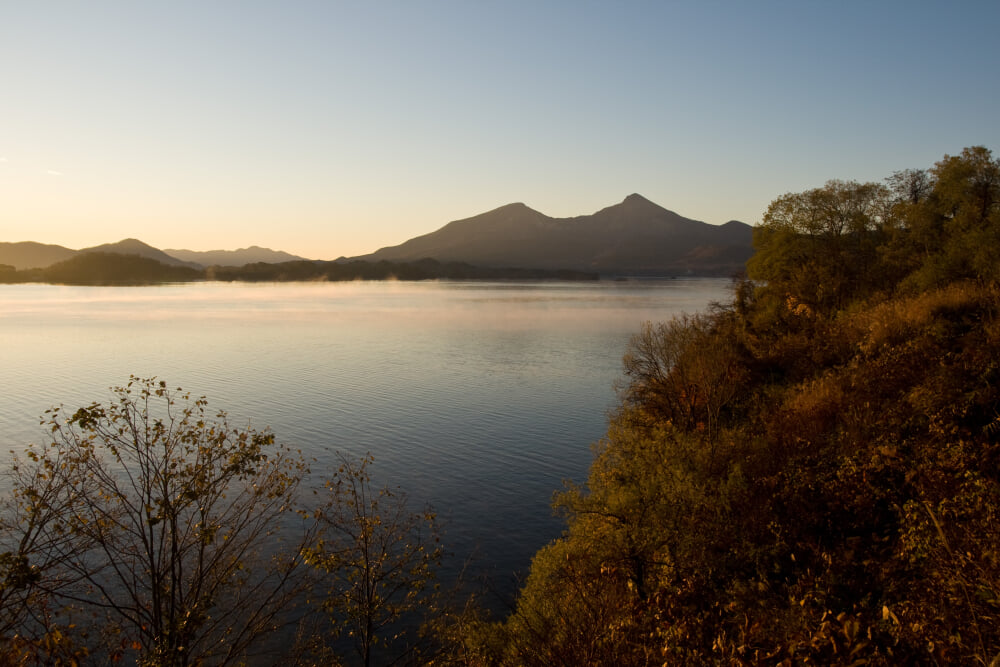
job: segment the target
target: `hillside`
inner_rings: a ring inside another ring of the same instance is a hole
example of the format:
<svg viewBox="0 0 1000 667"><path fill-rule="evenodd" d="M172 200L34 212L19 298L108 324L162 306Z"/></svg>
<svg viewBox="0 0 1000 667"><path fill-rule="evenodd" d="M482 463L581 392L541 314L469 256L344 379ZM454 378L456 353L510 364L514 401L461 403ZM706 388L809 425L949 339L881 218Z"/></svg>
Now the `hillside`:
<svg viewBox="0 0 1000 667"><path fill-rule="evenodd" d="M133 255L154 260L168 266L184 266L197 269L202 268L199 264L178 259L137 239L130 238L114 243L110 243L79 250L80 253L96 253L126 255Z"/></svg>
<svg viewBox="0 0 1000 667"><path fill-rule="evenodd" d="M0 242L0 265L12 266L19 270L42 268L70 258L75 255L77 251L57 245L51 245L34 242Z"/></svg>
<svg viewBox="0 0 1000 667"><path fill-rule="evenodd" d="M68 259L43 269L37 269L24 277L31 280L62 284L95 285L140 285L201 280L204 276L202 270L178 264L168 265L155 259L134 254L124 254L94 251L79 253Z"/></svg>
<svg viewBox="0 0 1000 667"><path fill-rule="evenodd" d="M685 218L634 193L620 203L588 215L569 218L551 218L520 203L510 204L470 218L452 222L436 231L355 259L399 261L413 261L425 258L465 262L476 265L585 270L604 274L707 275L730 275L742 269L752 252L752 227L736 221L717 226Z"/></svg>

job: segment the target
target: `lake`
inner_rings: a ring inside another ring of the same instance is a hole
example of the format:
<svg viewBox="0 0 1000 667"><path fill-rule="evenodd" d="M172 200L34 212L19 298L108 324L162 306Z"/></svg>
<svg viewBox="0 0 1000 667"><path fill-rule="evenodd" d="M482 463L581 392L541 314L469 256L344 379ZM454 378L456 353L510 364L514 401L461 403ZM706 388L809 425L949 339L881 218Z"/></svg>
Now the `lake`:
<svg viewBox="0 0 1000 667"><path fill-rule="evenodd" d="M559 535L563 525L549 510L551 496L568 479L584 482L591 459L591 444L603 436L628 340L645 320L661 320L729 299L729 281L722 279L677 279L610 282L379 282L248 284L208 283L145 287L0 286L0 446L17 450L46 437L38 418L52 405L75 407L109 399L109 386L125 384L130 376L155 377L208 399L210 408L227 410L234 425L271 426L279 441L298 447L317 460L312 472L323 475L340 451L356 457L372 452L376 480L404 488L417 507L431 502L442 521L449 572L471 557L471 572L490 575L498 591L508 597L515 591L513 573L524 573L535 550Z"/></svg>

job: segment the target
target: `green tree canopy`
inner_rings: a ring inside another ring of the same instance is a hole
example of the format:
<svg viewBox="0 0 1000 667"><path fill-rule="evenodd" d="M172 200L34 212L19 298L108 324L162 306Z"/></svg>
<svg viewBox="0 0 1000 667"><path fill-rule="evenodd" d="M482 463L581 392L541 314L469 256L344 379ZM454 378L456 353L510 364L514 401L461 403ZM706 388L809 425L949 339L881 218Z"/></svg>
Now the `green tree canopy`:
<svg viewBox="0 0 1000 667"><path fill-rule="evenodd" d="M801 306L819 314L835 312L857 299L879 292L891 293L900 288L912 290L945 285L956 280L973 279L997 280L1000 270L1000 164L985 147L971 147L956 156L946 156L929 170L903 170L886 179L886 184L831 181L820 188L783 195L772 202L754 232L755 254L748 263L748 277L757 283L761 296L793 308Z"/></svg>
<svg viewBox="0 0 1000 667"><path fill-rule="evenodd" d="M881 184L837 181L829 181L825 186L800 193L783 195L771 203L764 215L763 223L754 229L755 254L748 263L748 277L767 285L768 289L792 295L801 303L819 310L838 308L864 291L879 287L883 279L879 266L877 248L886 240L886 226L890 218L890 190Z"/></svg>

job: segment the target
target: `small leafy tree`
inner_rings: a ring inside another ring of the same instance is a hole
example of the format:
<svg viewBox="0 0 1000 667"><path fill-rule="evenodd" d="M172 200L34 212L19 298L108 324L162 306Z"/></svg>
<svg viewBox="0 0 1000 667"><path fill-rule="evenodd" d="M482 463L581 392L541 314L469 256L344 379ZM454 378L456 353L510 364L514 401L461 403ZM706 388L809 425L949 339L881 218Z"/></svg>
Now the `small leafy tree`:
<svg viewBox="0 0 1000 667"><path fill-rule="evenodd" d="M388 487L374 488L368 470L374 459L370 455L355 463L342 454L340 466L326 485L330 500L312 514L319 522L319 536L306 553L309 563L329 575L330 589L322 604L338 631L350 637L364 665L371 665L379 648L378 664L391 664L413 656L415 645L400 624L400 620L412 620L415 612L430 609L433 590L430 586L442 555L434 514L429 508L419 512L409 511L406 494ZM391 645L397 645L392 656Z"/></svg>
<svg viewBox="0 0 1000 667"><path fill-rule="evenodd" d="M720 334L718 330L724 316L694 316L682 315L660 323L644 322L640 332L632 337L623 360L625 382L620 387L623 403L642 412L648 419L669 421L679 427L700 431L711 441L721 428L723 412L737 400L741 380L745 374L741 350L730 338Z"/></svg>
<svg viewBox="0 0 1000 667"><path fill-rule="evenodd" d="M168 390L164 382L133 377L126 386L113 389L114 399L106 405L95 403L69 414L57 407L46 413L53 440L49 446L28 448L25 461L14 458L9 534L18 539L6 572L30 577L19 590L38 589L62 606L73 605L88 611L102 623L106 636L114 637L111 659L133 654L140 664L166 666L201 664L226 665L242 660L255 641L275 628L299 589L296 574L302 561L298 544L283 549L277 533L296 517L289 513L306 468L301 456L277 445L271 432L233 428L222 411L210 417L206 400Z"/></svg>

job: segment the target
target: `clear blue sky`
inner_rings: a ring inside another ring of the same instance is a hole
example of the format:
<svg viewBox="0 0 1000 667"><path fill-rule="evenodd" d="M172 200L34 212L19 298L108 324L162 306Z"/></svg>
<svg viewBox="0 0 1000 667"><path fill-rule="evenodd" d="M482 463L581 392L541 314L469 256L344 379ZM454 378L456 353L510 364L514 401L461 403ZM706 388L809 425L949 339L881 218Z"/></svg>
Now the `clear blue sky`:
<svg viewBox="0 0 1000 667"><path fill-rule="evenodd" d="M1000 150L1000 2L678 2L410 1L401 2L242 0L148 2L0 0L0 241L32 240L78 248L135 236L159 248L228 249L259 244L318 259L366 253L516 200L555 217L589 214L636 192L684 216L718 224L733 219L756 223L772 198L833 179L879 180L902 168L925 167L972 144Z"/></svg>

